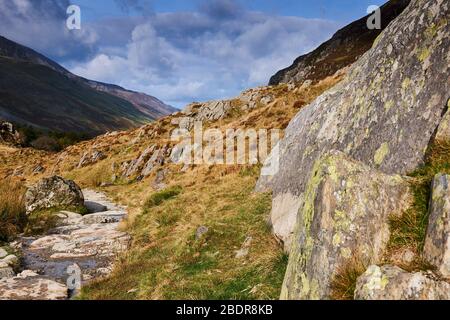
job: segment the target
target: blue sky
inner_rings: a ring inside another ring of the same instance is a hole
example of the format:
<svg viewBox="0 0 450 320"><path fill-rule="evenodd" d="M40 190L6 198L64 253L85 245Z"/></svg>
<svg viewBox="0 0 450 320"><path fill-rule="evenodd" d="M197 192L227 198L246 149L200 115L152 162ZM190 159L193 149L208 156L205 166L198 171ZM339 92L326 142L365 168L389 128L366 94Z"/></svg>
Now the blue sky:
<svg viewBox="0 0 450 320"><path fill-rule="evenodd" d="M341 27L365 15L368 5L381 5L384 1L379 0L164 0L0 0L0 34L36 50L53 59L76 74L95 80L112 83L155 96L170 104L180 108L191 102L231 97L248 88L267 84L270 76L280 69L290 65L296 57L313 49L329 38ZM67 8L71 3L81 6L82 20L82 30L68 30L65 26Z"/></svg>

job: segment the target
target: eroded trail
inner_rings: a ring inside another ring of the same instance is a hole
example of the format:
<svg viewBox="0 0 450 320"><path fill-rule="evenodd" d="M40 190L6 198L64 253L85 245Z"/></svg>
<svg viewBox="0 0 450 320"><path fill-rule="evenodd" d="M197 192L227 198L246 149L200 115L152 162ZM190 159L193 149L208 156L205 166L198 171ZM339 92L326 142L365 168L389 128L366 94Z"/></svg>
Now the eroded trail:
<svg viewBox="0 0 450 320"><path fill-rule="evenodd" d="M126 209L111 202L104 194L90 190L83 190L86 206L91 213L84 216L71 212L63 211L57 214L61 219L58 227L52 230L48 234L36 237L21 238L10 245L21 254L21 273L11 278L4 278L0 280L0 299L65 299L70 298L80 279L82 284L110 273L112 269L112 265L118 253L128 248L130 238L128 234L119 230L119 224L127 215Z"/></svg>

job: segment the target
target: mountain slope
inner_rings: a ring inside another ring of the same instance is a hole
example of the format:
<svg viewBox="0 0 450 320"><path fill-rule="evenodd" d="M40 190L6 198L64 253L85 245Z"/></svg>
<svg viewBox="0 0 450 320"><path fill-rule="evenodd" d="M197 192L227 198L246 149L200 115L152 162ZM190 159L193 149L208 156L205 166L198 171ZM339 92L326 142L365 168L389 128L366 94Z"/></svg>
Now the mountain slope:
<svg viewBox="0 0 450 320"><path fill-rule="evenodd" d="M31 49L27 48L0 36L0 117L8 120L31 125L41 128L62 131L79 131L91 134L96 134L111 130L132 128L144 124L168 114L172 113L177 110L165 104L156 98L140 93L127 90L118 86L96 82L79 77L71 73L56 63Z"/></svg>
<svg viewBox="0 0 450 320"><path fill-rule="evenodd" d="M367 17L362 18L352 23L340 30L328 41L324 43L315 50L296 59L293 64L289 67L279 71L270 79L269 85L293 82L301 83L307 80L316 81L332 75L339 70L354 63L363 54L372 47L375 40L391 21L395 19L409 4L410 0L392 0L380 8L381 12L382 30L371 30L367 28Z"/></svg>

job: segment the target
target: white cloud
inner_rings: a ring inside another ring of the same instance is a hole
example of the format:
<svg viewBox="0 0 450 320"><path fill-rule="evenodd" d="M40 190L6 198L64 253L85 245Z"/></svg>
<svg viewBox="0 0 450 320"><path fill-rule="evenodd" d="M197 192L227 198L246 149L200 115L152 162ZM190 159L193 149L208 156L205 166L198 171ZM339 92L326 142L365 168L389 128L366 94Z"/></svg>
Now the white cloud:
<svg viewBox="0 0 450 320"><path fill-rule="evenodd" d="M127 88L145 92L180 107L194 100L200 101L234 96L244 89L265 84L276 71L287 66L298 56L312 49L331 36L339 25L330 21L273 15L257 12L245 11L233 0L208 0L196 12L151 13L147 12L141 16L126 16L83 24L81 32L71 32L64 27L68 0L0 0L0 29L3 35L51 56L75 73L87 78L121 85ZM143 6L143 0L120 0L121 5L134 11Z"/></svg>

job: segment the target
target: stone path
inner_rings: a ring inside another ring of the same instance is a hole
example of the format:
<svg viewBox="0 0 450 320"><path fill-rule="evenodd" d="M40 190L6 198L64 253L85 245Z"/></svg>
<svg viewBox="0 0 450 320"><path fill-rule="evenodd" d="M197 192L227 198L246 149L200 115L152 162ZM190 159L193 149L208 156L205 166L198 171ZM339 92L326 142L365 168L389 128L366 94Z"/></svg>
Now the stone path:
<svg viewBox="0 0 450 320"><path fill-rule="evenodd" d="M4 278L0 273L0 299L30 299L45 300L68 299L75 293L79 278L82 284L110 273L112 269L112 265L118 253L128 248L130 238L128 234L119 230L119 222L126 217L126 209L111 202L104 194L90 190L83 190L86 206L91 214L83 216L75 213L63 211L57 214L61 219L58 227L44 236L21 238L10 245L21 254L20 264L21 274L6 273Z"/></svg>

